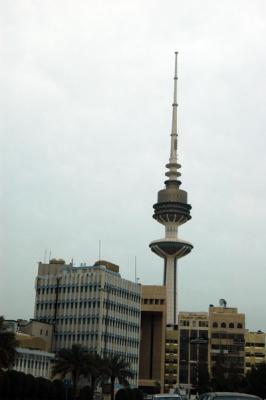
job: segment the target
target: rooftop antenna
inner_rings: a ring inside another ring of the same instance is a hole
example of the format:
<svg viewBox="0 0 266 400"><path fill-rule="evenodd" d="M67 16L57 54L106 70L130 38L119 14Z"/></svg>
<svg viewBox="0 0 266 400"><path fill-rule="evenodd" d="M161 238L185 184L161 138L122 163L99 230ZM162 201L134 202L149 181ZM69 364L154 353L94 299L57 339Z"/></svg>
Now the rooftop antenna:
<svg viewBox="0 0 266 400"><path fill-rule="evenodd" d="M45 249L44 254L44 258L43 261L45 265L46 263L47 253L47 249Z"/></svg>
<svg viewBox="0 0 266 400"><path fill-rule="evenodd" d="M137 258L135 255L135 283L137 283Z"/></svg>
<svg viewBox="0 0 266 400"><path fill-rule="evenodd" d="M49 252L49 262L50 262L52 254L51 249Z"/></svg>
<svg viewBox="0 0 266 400"><path fill-rule="evenodd" d="M176 179L182 175L178 170L181 166L178 161L178 143L177 120L177 110L178 106L177 99L177 92L178 70L178 53L176 50L175 54L175 58L174 81L174 90L172 108L172 117L171 140L170 152L169 163L165 166L170 170L164 174L171 180L178 180Z"/></svg>
<svg viewBox="0 0 266 400"><path fill-rule="evenodd" d="M99 262L101 259L101 240L99 240Z"/></svg>

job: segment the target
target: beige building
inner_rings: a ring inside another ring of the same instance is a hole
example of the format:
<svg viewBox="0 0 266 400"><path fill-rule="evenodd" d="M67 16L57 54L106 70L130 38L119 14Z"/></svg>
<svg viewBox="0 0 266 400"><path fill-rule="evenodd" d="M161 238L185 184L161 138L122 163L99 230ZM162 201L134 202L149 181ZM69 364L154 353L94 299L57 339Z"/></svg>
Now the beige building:
<svg viewBox="0 0 266 400"><path fill-rule="evenodd" d="M224 305L225 306L215 307L211 305L209 308L209 326L210 346L209 361L210 373L213 366L219 359L223 359L223 364L231 371L241 374L245 374L245 314L238 312L237 308L226 307L226 301Z"/></svg>
<svg viewBox="0 0 266 400"><path fill-rule="evenodd" d="M257 366L262 363L266 363L265 337L265 333L261 331L253 332L247 330L245 333L245 361L246 373L250 370L252 366Z"/></svg>
<svg viewBox="0 0 266 400"><path fill-rule="evenodd" d="M141 336L140 349L139 372L139 387L148 393L160 392L164 392L164 374L165 352L165 338L166 316L166 286L142 285L141 298Z"/></svg>
<svg viewBox="0 0 266 400"><path fill-rule="evenodd" d="M185 389L189 394L195 387L196 389L199 379L199 370L208 369L209 329L209 317L207 312L180 312L178 320L178 362L177 385L180 389Z"/></svg>
<svg viewBox="0 0 266 400"><path fill-rule="evenodd" d="M53 350L57 351L61 348L70 348L74 343L78 343L99 354L118 354L124 357L129 362L134 373L134 378L130 383L137 384L138 374L139 341L140 331L140 294L141 288L139 284L123 279L120 274L118 265L101 260L91 267L83 264L76 268L71 264L66 264L64 260L53 259L47 264L39 263L36 285L35 320L54 324Z"/></svg>
<svg viewBox="0 0 266 400"><path fill-rule="evenodd" d="M42 350L48 352L52 351L52 342L54 330L54 328L53 324L37 321L39 320L31 320L28 322L23 321L19 320L18 322L19 332L22 334L27 334L24 336L28 336L34 338L38 338L42 340L43 342ZM21 334L21 338L22 340L22 336Z"/></svg>
<svg viewBox="0 0 266 400"><path fill-rule="evenodd" d="M166 328L165 339L165 354L164 387L165 387L164 392L168 393L170 389L175 388L177 383L178 363L178 331L176 326L176 329L170 329Z"/></svg>
<svg viewBox="0 0 266 400"><path fill-rule="evenodd" d="M54 359L54 353L51 352L51 342L53 330L53 325L32 320L28 321L22 320L5 320L6 324L9 330L15 333L18 344L18 347L16 348L17 354L13 368L15 370L38 377L42 377L47 379L51 379L51 373L52 363Z"/></svg>

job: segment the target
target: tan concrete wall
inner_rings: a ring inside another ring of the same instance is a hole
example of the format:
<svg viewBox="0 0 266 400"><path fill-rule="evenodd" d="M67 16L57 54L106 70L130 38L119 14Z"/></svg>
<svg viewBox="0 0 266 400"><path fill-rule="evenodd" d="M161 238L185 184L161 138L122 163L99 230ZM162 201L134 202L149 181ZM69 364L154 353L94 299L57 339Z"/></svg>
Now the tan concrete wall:
<svg viewBox="0 0 266 400"><path fill-rule="evenodd" d="M162 392L164 388L164 370L165 348L165 337L166 315L166 292L165 287L161 286L146 285L142 287L141 299L142 297L141 312L141 334L140 351L139 374L139 381L140 385L151 386L157 386L157 383L160 382Z"/></svg>
<svg viewBox="0 0 266 400"><path fill-rule="evenodd" d="M20 327L20 331L23 333L30 335L34 337L38 337L42 339L43 340L45 344L45 348L41 350L50 352L52 348L52 346L53 326L49 324L44 323L37 321L31 321L26 325Z"/></svg>

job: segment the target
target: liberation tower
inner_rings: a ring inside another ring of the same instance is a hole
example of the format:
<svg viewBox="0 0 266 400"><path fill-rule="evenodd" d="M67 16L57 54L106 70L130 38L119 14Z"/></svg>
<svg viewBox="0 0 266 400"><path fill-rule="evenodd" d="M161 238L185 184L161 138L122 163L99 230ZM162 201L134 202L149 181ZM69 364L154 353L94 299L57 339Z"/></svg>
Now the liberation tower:
<svg viewBox="0 0 266 400"><path fill-rule="evenodd" d="M178 237L178 227L191 219L190 213L191 207L187 202L187 192L180 188L181 182L178 178L182 175L179 171L182 165L178 162L177 151L177 105L177 57L178 53L176 51L175 58L174 93L172 117L171 143L169 163L165 165L168 170L165 174L168 179L164 182L166 187L158 192L158 199L157 203L153 205L154 211L153 218L165 226L165 237L150 243L150 247L152 251L164 259L164 272L163 283L167 291L167 326L171 326L176 325L177 321L177 260L182 257L190 253L193 247L192 244L183 240Z"/></svg>

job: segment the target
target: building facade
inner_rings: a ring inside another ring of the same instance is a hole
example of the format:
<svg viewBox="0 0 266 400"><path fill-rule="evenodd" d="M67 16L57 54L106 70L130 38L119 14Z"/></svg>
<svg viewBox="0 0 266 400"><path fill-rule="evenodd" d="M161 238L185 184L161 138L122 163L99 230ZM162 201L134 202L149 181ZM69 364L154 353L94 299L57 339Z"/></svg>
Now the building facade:
<svg viewBox="0 0 266 400"><path fill-rule="evenodd" d="M93 267L83 264L79 267L75 267L71 264L67 264L62 260L53 259L47 264L39 263L36 285L35 319L54 324L53 347L54 352L64 348L70 348L75 342L83 345L90 351L103 355L118 354L126 358L129 363L134 374L134 378L131 383L136 383L138 376L138 367L140 324L140 302L141 290L139 284L121 278L118 265L103 261L99 261Z"/></svg>
<svg viewBox="0 0 266 400"><path fill-rule="evenodd" d="M180 312L178 320L178 362L177 385L180 389L185 389L189 394L194 389L196 390L200 380L201 374L208 371L209 336L209 317L207 312Z"/></svg>
<svg viewBox="0 0 266 400"><path fill-rule="evenodd" d="M245 335L245 370L246 372L250 371L253 366L255 367L261 364L266 362L266 356L265 337L265 333L261 331L254 332L246 330Z"/></svg>
<svg viewBox="0 0 266 400"><path fill-rule="evenodd" d="M221 362L228 371L244 375L245 371L245 314L238 312L237 308L226 307L226 305L219 307L209 306L209 329L210 343L209 362L210 374L216 362L217 363Z"/></svg>
<svg viewBox="0 0 266 400"><path fill-rule="evenodd" d="M48 379L51 379L51 375L52 367L55 355L53 353L45 351L34 349L22 347L17 347L17 355L13 369L17 371L32 375L35 377L40 377Z"/></svg>
<svg viewBox="0 0 266 400"><path fill-rule="evenodd" d="M178 364L178 328L174 329L166 329L165 336L165 356L164 377L164 381L165 393L169 392L171 389L175 388L177 384Z"/></svg>
<svg viewBox="0 0 266 400"><path fill-rule="evenodd" d="M166 312L166 289L164 286L146 285L142 285L141 302L141 334L140 351L139 374L139 387L147 393L163 392L164 388L164 372L165 348L164 350L165 338Z"/></svg>
<svg viewBox="0 0 266 400"><path fill-rule="evenodd" d="M51 379L52 364L55 356L51 351L53 325L32 320L28 321L24 320L6 320L5 322L8 330L15 333L18 346L16 349L17 355L12 369L26 374L30 374L36 377L40 377L48 379Z"/></svg>

